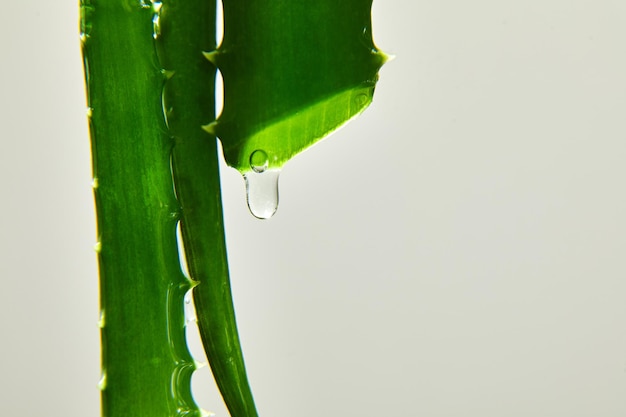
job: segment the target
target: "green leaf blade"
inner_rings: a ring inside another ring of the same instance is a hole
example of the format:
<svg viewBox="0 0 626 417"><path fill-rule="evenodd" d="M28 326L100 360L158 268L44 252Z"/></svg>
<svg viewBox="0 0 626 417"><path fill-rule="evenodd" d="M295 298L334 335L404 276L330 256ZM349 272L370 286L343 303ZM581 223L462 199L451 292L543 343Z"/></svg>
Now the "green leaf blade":
<svg viewBox="0 0 626 417"><path fill-rule="evenodd" d="M186 258L191 279L196 283L193 293L201 339L214 377L228 410L233 417L257 417L256 407L248 381L237 329L231 292L223 221L217 139L201 127L215 120L215 66L206 59L202 53L215 48L216 4L214 0L163 0L160 15L160 34L156 41L160 62L169 75L163 90L164 109L169 133L175 138L172 153L172 171L177 197L182 209L181 226Z"/></svg>
<svg viewBox="0 0 626 417"><path fill-rule="evenodd" d="M101 382L103 417L135 416L148 417L198 416L200 412L193 402L190 389L190 379L195 365L186 348L184 330L183 295L192 286L180 271L175 233L180 208L173 192L170 165L171 139L167 133L161 105L161 94L164 78L155 52L153 34L153 9L138 2L120 1L99 2L83 0L81 4L81 35L85 64L93 158L94 183L99 239L97 249L99 253L102 354L103 378Z"/></svg>
<svg viewBox="0 0 626 417"><path fill-rule="evenodd" d="M378 71L387 57L375 47L371 35L371 0L318 1L313 4L307 1L269 1L241 2L237 0L224 0L225 33L223 43L211 58L221 71L224 81L224 109L217 122L208 127L222 140L226 162L244 174L251 170L249 159L253 151L260 149L269 155L269 168L279 168L292 157L321 139L364 110L371 102Z"/></svg>

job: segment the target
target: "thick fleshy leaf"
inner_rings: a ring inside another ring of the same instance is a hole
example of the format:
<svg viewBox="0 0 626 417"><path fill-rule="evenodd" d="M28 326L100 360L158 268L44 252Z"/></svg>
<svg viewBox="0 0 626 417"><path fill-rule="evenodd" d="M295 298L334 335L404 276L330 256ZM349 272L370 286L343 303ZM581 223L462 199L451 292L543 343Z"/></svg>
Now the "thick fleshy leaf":
<svg viewBox="0 0 626 417"><path fill-rule="evenodd" d="M219 137L222 142L227 163L244 174L253 170L255 152L266 157L263 169L279 169L293 156L323 138L361 112L371 103L379 69L387 57L376 48L372 40L371 19L371 0L319 0L314 2L299 0L280 1L274 0L224 0L224 39L219 48L204 55L221 70L224 81L224 109L218 120L204 127Z"/></svg>

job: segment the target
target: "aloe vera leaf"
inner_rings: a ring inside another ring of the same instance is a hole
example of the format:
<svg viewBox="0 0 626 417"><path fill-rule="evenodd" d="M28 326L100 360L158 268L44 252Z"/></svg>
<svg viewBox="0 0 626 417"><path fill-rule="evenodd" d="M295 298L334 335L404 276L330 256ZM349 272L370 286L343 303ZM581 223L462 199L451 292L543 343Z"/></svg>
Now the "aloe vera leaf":
<svg viewBox="0 0 626 417"><path fill-rule="evenodd" d="M94 184L99 240L98 244L100 279L103 378L101 382L103 416L111 417L140 416L152 417L199 416L200 412L193 402L190 391L190 378L195 366L185 345L184 330L183 295L191 285L180 270L175 232L180 209L173 191L170 163L172 142L163 119L161 92L164 79L155 51L153 35L153 10L149 4L122 0L105 1L81 0L81 32L87 85L93 158Z"/></svg>
<svg viewBox="0 0 626 417"><path fill-rule="evenodd" d="M279 169L293 156L327 135L361 112L371 103L378 71L387 57L376 48L372 40L371 19L371 0L319 0L314 2L302 0L224 0L224 39L218 50L207 52L206 57L220 69L224 82L224 109L217 121L205 127L222 140L226 162L244 174L251 171L251 157L256 150L261 150L268 156L264 169Z"/></svg>
<svg viewBox="0 0 626 417"><path fill-rule="evenodd" d="M181 227L190 277L198 283L193 292L201 338L215 379L228 409L233 417L253 417L257 415L246 373L237 330L230 287L223 221L217 146L216 138L200 127L214 120L215 67L204 58L202 52L215 48L215 2L202 0L186 1L165 0L162 4L159 19L159 35L156 42L161 62L170 76L164 87L164 107L169 130L175 141L172 164L177 197L182 207Z"/></svg>

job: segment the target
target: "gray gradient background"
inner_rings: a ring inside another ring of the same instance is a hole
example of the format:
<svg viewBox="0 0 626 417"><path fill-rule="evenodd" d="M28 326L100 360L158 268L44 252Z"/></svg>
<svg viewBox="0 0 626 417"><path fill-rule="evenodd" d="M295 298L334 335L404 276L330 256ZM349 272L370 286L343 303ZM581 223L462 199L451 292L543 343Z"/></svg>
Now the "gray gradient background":
<svg viewBox="0 0 626 417"><path fill-rule="evenodd" d="M375 0L374 29L378 46L398 57L383 69L373 105L358 119L326 141L288 163L281 178L281 206L275 219L263 222L252 218L245 207L243 182L234 170L223 170L226 219L236 309L250 377L262 417L300 417L422 416L435 417L626 417L626 193L626 4L623 0L445 1ZM93 246L95 235L81 61L77 33L77 1L3 1L0 29L1 54L0 249L0 416L86 417L98 415L99 337L97 326L97 273ZM212 389L206 368L193 378L201 405L225 417L224 408Z"/></svg>

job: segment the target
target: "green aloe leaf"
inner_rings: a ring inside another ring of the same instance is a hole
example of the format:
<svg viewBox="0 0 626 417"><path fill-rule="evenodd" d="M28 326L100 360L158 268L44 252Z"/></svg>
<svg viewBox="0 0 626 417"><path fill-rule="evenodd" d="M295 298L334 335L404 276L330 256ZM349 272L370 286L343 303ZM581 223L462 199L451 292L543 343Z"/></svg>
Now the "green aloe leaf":
<svg viewBox="0 0 626 417"><path fill-rule="evenodd" d="M224 36L222 44L215 50L207 51L206 57L220 69L224 82L224 109L218 120L204 127L221 138L226 162L246 176L250 210L258 217L266 218L274 213L277 203L277 171L292 157L326 136L360 113L371 103L379 69L388 58L373 44L371 24L371 0L318 0L314 2L299 0L224 0Z"/></svg>
<svg viewBox="0 0 626 417"><path fill-rule="evenodd" d="M177 196L182 208L181 228L190 276L198 285L192 290L202 342L217 385L232 416L257 417L257 412L247 378L242 351L239 340L231 292L225 240L221 198L218 151L216 138L201 128L214 119L215 67L203 57L203 51L215 47L215 27L216 5L214 1L198 0L163 0L158 17L159 35L156 40L160 63L168 75L163 91L163 103L168 129L174 140L172 155L173 177Z"/></svg>
<svg viewBox="0 0 626 417"><path fill-rule="evenodd" d="M154 7L137 2L81 0L81 32L87 87L99 241L96 247L99 255L102 350L102 414L107 417L140 416L152 417L199 416L200 412L192 400L189 378L196 367L185 345L183 297L193 284L181 273L176 240L176 226L181 212L174 193L170 165L172 143L162 112L162 89L165 77L155 52L154 37Z"/></svg>
<svg viewBox="0 0 626 417"><path fill-rule="evenodd" d="M274 0L224 0L224 39L218 50L207 53L207 57L216 64L223 76L225 93L223 111L216 123L208 126L222 140L226 162L243 173L251 171L250 159L255 150L263 150L268 156L268 168L280 168L293 156L322 138L365 109L371 102L378 71L387 58L373 43L371 25L371 0L319 0L314 2L299 0L280 1Z"/></svg>

